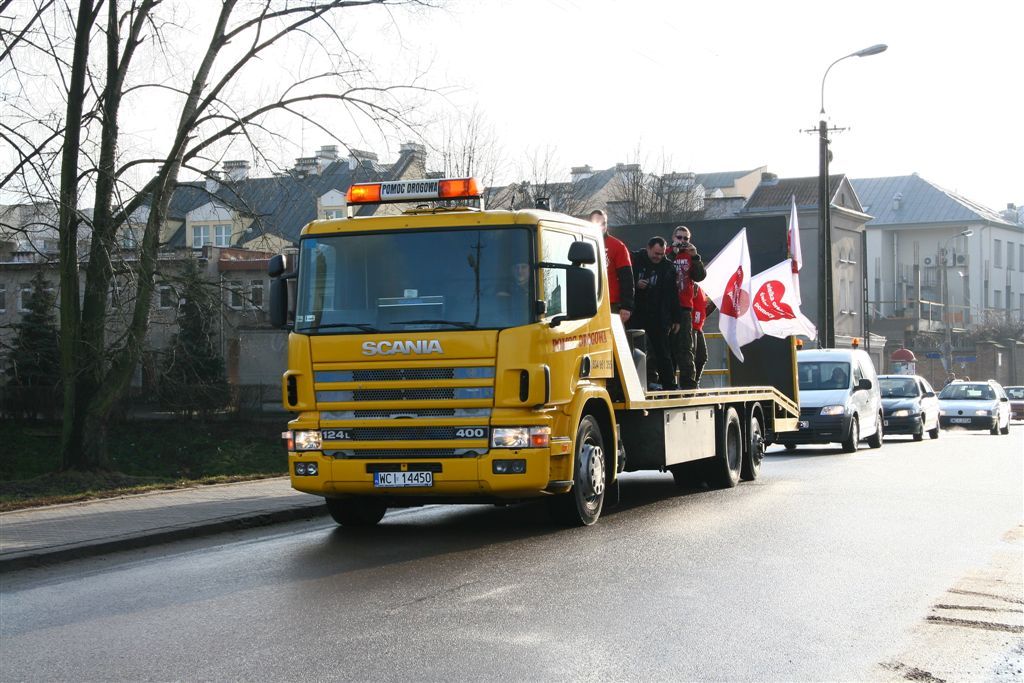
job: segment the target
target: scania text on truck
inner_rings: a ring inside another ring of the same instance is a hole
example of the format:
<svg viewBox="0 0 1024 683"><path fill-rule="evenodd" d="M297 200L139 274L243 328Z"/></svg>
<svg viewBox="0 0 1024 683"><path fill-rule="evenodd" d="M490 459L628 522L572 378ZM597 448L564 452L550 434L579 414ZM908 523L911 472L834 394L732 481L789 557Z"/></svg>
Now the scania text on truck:
<svg viewBox="0 0 1024 683"><path fill-rule="evenodd" d="M302 230L297 253L271 258L271 322L288 330L287 365L282 388L284 407L294 413L286 437L291 484L298 490L325 497L330 514L341 525L376 525L388 508L440 503L510 503L544 497L556 519L572 526L597 522L604 505L617 501L620 472L651 469L671 472L681 484L700 481L726 488L757 477L765 445L779 432L795 429L798 415L793 344L774 345L761 362L744 364L748 385L688 391L647 392L642 354L609 306L602 234L592 223L545 210L484 210L477 181L467 178L395 183L356 184L348 190L349 218L313 221ZM368 205L399 201L427 203L395 215L351 217L352 212ZM748 381L760 372L783 378L762 383Z"/></svg>

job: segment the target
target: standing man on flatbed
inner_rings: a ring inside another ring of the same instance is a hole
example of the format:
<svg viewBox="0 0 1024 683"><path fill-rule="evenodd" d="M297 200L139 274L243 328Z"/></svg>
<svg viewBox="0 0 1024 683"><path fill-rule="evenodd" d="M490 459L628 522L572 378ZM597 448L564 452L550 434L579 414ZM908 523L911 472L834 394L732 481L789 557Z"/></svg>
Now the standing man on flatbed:
<svg viewBox="0 0 1024 683"><path fill-rule="evenodd" d="M671 342L673 360L677 366L679 375L678 384L680 389L697 389L695 362L693 322L692 318L693 300L693 283L702 281L706 276L704 264L694 244L690 241L691 233L688 227L681 225L675 228L673 235L674 264L677 275L677 283L681 322L679 329L672 337Z"/></svg>
<svg viewBox="0 0 1024 683"><path fill-rule="evenodd" d="M607 260L607 274L609 285L609 292L612 311L618 313L624 326L629 320L634 308L634 284L632 264L629 250L622 241L608 234L607 216L603 210L596 209L588 216L591 222L600 225L603 233Z"/></svg>

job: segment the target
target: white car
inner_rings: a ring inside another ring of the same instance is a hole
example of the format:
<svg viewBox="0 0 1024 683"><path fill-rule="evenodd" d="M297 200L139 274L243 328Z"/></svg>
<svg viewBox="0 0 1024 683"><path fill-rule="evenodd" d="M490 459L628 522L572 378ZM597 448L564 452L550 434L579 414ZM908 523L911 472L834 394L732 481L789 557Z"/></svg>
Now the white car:
<svg viewBox="0 0 1024 683"><path fill-rule="evenodd" d="M939 395L940 423L943 428L988 429L992 435L1009 433L1010 411L1009 399L1003 389L997 382L991 380L984 382L954 381L943 388Z"/></svg>

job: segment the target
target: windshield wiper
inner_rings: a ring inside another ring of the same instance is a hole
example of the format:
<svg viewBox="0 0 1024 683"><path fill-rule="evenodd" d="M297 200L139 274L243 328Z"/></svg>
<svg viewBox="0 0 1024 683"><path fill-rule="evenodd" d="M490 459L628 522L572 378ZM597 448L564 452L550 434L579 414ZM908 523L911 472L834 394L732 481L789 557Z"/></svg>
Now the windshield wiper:
<svg viewBox="0 0 1024 683"><path fill-rule="evenodd" d="M456 321L440 319L418 319L414 320L406 320L390 323L391 325L412 324L445 324L466 329L478 329L476 324L460 321Z"/></svg>
<svg viewBox="0 0 1024 683"><path fill-rule="evenodd" d="M320 325L312 326L306 329L315 330L344 328L354 328L366 332L377 332L381 331L367 323L330 323Z"/></svg>

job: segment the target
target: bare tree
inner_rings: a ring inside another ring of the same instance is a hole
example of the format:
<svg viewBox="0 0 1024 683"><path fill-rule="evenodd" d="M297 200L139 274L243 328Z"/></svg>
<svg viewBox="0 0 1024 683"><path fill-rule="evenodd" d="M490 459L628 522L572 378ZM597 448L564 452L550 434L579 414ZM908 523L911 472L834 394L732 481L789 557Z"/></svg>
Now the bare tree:
<svg viewBox="0 0 1024 683"><path fill-rule="evenodd" d="M656 163L654 172L644 170L648 165L647 156L638 144L627 164L619 164L611 191L610 209L614 222L621 224L631 224L678 221L688 219L703 210L704 194L693 173L677 173L671 171L671 158L662 153Z"/></svg>
<svg viewBox="0 0 1024 683"><path fill-rule="evenodd" d="M180 173L185 169L207 177L236 140L253 147L275 133L283 115L295 117L335 138L325 120L361 121L381 131L408 123L413 108L406 95L424 91L418 74L402 85L375 83L371 67L347 48L338 26L360 7L425 3L416 0L223 0L201 32L210 37L195 49L179 50L174 39L194 38L195 28L179 25L181 7L165 0L79 0L76 6L44 0L23 0L0 36L0 70L7 112L0 123L0 158L13 160L9 170L0 170L0 191L56 203L58 210L62 384L64 388L62 449L64 469L101 469L107 467L106 434L110 412L126 390L142 353L153 298L160 234ZM108 294L117 269L118 230L141 212L145 219L133 269L135 290L123 335L110 344ZM121 115L148 97L167 102L166 114L176 122L172 133L148 150L120 130ZM257 78L273 64L286 65L292 77L280 87ZM85 233L91 233L81 292L79 247ZM312 105L335 105L329 119L312 116ZM8 9L12 0L0 0L0 12ZM81 209L82 202L91 203L91 214ZM247 78L259 87L244 87Z"/></svg>
<svg viewBox="0 0 1024 683"><path fill-rule="evenodd" d="M430 146L435 158L440 162L439 170L446 177L476 177L487 187L492 186L505 167L505 156L495 128L478 107L474 106L468 113L457 111L441 119L438 128L439 140Z"/></svg>

